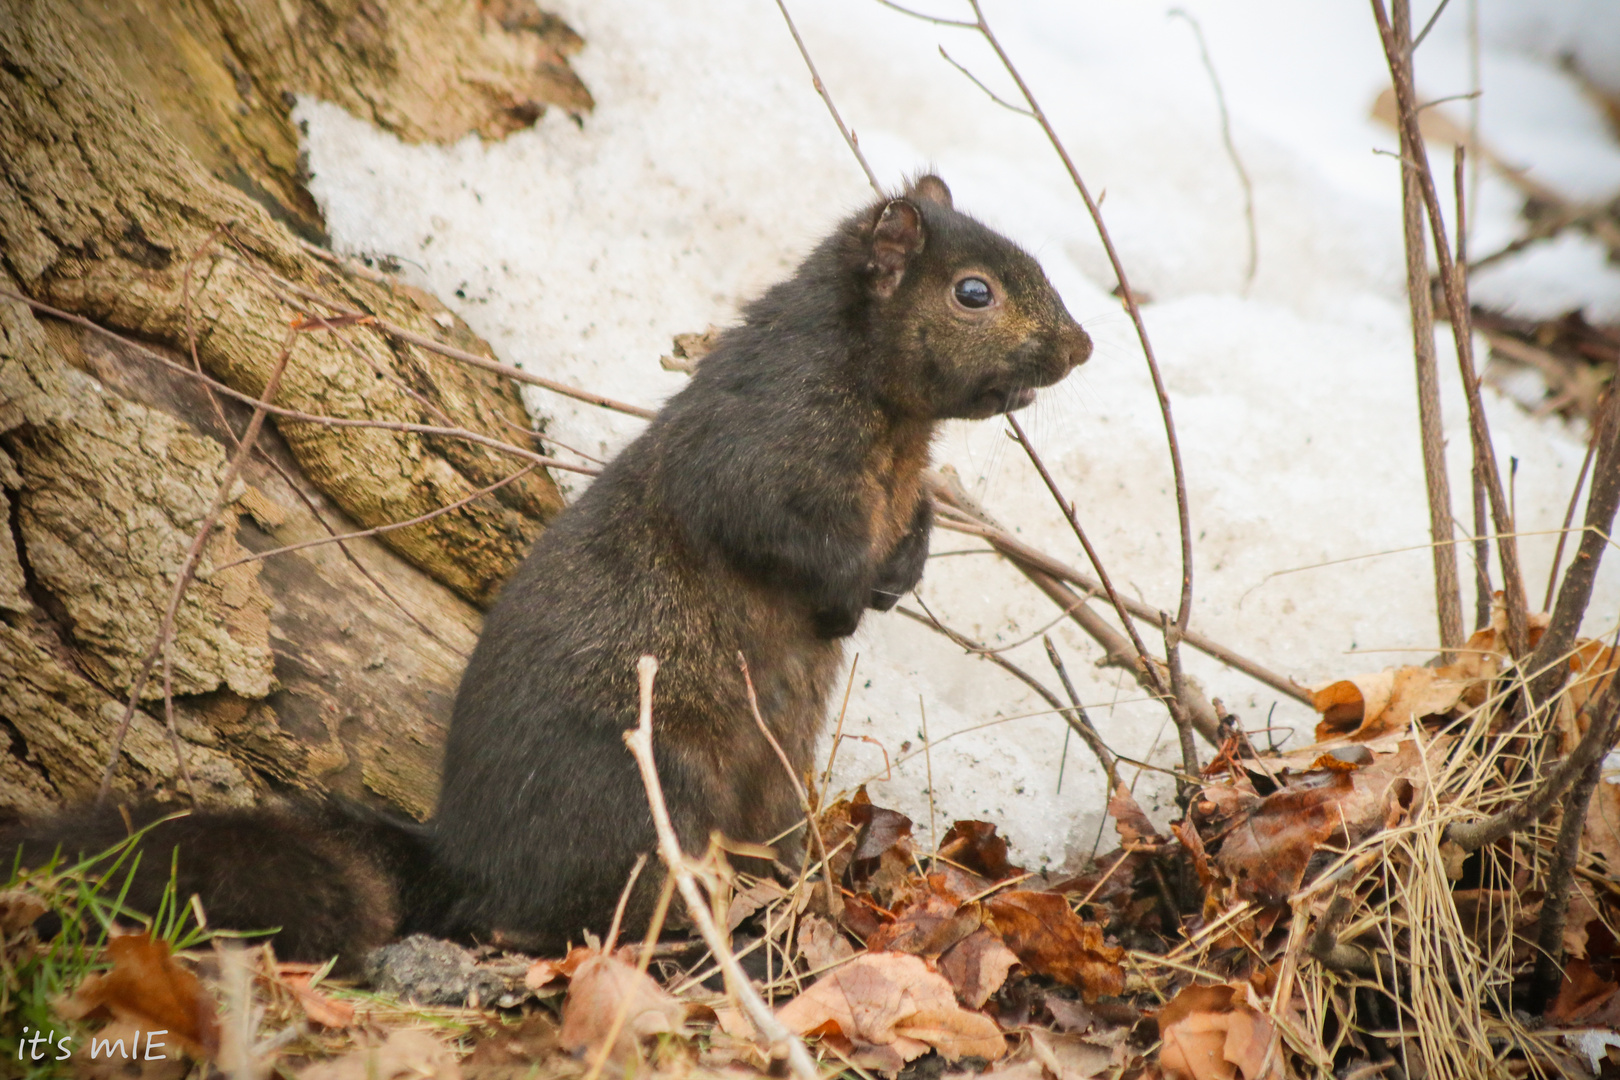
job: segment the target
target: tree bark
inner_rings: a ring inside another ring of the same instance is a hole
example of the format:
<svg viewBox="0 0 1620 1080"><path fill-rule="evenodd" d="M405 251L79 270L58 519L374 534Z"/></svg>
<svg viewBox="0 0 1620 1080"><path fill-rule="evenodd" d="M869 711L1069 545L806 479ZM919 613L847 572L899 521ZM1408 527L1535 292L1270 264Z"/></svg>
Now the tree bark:
<svg viewBox="0 0 1620 1080"><path fill-rule="evenodd" d="M259 396L290 324L308 312L312 293L482 356L491 350L430 295L368 275L345 274L304 245L325 231L301 180L289 95L314 92L409 140L498 137L533 122L549 104L581 113L591 100L565 62L579 38L526 0L386 6L373 0L113 0L103 3L0 0L0 286L91 319L247 395ZM168 655L181 745L199 800L247 803L271 788L310 787L377 796L422 817L431 809L448 708L485 605L563 500L540 469L419 525L216 570L251 552L416 517L471 496L527 464L492 447L442 436L276 418L261 437L180 606ZM154 640L180 564L214 495L249 411L127 346L0 300L0 741L0 807L23 813L93 792L135 675ZM530 422L510 381L357 326L299 334L274 404L318 416L459 428L524 446ZM162 677L150 679L130 731L117 787L174 793L179 772L165 727Z"/></svg>

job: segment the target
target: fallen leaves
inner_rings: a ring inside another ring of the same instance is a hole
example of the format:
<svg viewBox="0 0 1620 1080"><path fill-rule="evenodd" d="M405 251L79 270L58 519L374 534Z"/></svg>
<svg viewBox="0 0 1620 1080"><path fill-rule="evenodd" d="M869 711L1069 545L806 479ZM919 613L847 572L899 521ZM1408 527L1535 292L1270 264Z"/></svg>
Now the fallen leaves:
<svg viewBox="0 0 1620 1080"><path fill-rule="evenodd" d="M950 982L916 956L898 953L867 953L825 975L803 993L778 1010L778 1016L792 1031L845 1042L853 1062L891 1073L933 1048L952 1061L969 1055L993 1060L1004 1056L1007 1046L994 1020L960 1007Z"/></svg>
<svg viewBox="0 0 1620 1080"><path fill-rule="evenodd" d="M1160 1011L1157 1018L1162 1042L1159 1064L1168 1080L1279 1080L1284 1075L1280 1063L1281 1056L1273 1046L1276 1038L1275 1026L1259 1008L1251 989L1245 985L1186 986Z"/></svg>
<svg viewBox="0 0 1620 1080"><path fill-rule="evenodd" d="M57 1011L67 1019L85 1019L104 1014L145 1031L166 1030L192 1057L212 1057L219 1047L219 1029L213 1000L202 988L195 974L175 962L166 943L145 933L114 935L105 946L114 966L108 972L86 976L71 997L57 1004Z"/></svg>
<svg viewBox="0 0 1620 1080"><path fill-rule="evenodd" d="M572 971L570 990L563 1009L560 1043L569 1052L585 1051L593 1060L602 1047L611 1045L610 1057L620 1061L633 1059L641 1039L665 1033L683 1033L686 1029L687 1007L646 974L617 956L597 952L583 959Z"/></svg>

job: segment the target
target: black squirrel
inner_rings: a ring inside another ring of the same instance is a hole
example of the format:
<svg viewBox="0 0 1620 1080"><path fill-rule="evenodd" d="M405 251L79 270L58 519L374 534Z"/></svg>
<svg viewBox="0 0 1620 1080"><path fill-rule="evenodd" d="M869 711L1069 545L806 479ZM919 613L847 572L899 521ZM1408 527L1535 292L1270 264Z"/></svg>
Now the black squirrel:
<svg viewBox="0 0 1620 1080"><path fill-rule="evenodd" d="M754 722L736 656L746 655L763 717L797 773L807 773L848 637L868 607L886 611L921 579L933 517L921 481L940 420L986 417L1022 407L1088 357L1092 346L1032 257L1011 241L954 208L947 185L929 174L847 218L786 280L746 307L742 324L724 332L686 385L541 538L492 606L455 700L436 816L420 827L345 804L195 814L154 828L129 906L155 905L177 843L181 893L198 892L214 926L283 928L276 949L287 959L355 958L382 939L411 929L551 951L587 929L604 932L636 858L656 846L644 789L622 737L637 712L636 658L659 657L654 743L664 793L684 848L701 852L712 832L760 844L791 830L801 811L779 759ZM26 864L63 849L92 851L123 836L127 824L113 812L81 811L28 826L19 835ZM656 890L650 873L632 899L625 924L644 923ZM253 862L275 863L273 884Z"/></svg>

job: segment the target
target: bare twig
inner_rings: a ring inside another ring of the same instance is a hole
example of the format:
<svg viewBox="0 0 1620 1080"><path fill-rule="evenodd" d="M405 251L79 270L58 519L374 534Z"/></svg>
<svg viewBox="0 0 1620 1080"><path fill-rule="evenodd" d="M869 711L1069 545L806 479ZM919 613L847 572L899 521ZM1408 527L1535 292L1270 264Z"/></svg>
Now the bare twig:
<svg viewBox="0 0 1620 1080"><path fill-rule="evenodd" d="M1121 294L1143 350L1164 422L1176 492L1182 563L1182 589L1176 617L1177 626L1183 631L1188 627L1192 604L1193 570L1192 535L1186 481L1169 399L1137 301L1096 202L1091 195L1066 149L1017 68L984 17L979 0L969 0L979 30L1015 82L1038 123L1061 160L1095 225L1117 279Z"/></svg>
<svg viewBox="0 0 1620 1080"><path fill-rule="evenodd" d="M1108 780L1111 791L1119 786L1116 761L1112 753L1105 745L1083 706L1058 652L1050 637L1043 635L1043 641L1047 655L1073 707L1073 715L1064 714L1070 730L1080 732L1083 739L1096 757Z"/></svg>
<svg viewBox="0 0 1620 1080"><path fill-rule="evenodd" d="M1482 629L1490 625L1491 618L1493 590L1491 583L1487 512L1485 487L1476 462L1471 469L1473 504L1475 581L1476 587L1475 630ZM1542 606L1544 611L1549 603L1553 583L1549 580L1549 601ZM1563 533L1560 533L1559 548L1563 545Z"/></svg>
<svg viewBox="0 0 1620 1080"><path fill-rule="evenodd" d="M1258 253L1258 240L1253 185L1233 139L1230 117L1221 83L1214 67L1200 23L1192 14L1181 8L1173 8L1168 12L1168 16L1182 18L1189 24L1197 41L1203 65L1209 77L1219 113L1222 138L1228 156L1238 176L1244 195L1248 248L1248 257L1244 279L1245 292L1252 284L1257 273Z"/></svg>
<svg viewBox="0 0 1620 1080"><path fill-rule="evenodd" d="M967 68L949 55L941 45L938 50L940 55L967 78L995 103L1012 112L1033 119L1035 115L1030 109L1016 105L1007 101L993 91Z"/></svg>
<svg viewBox="0 0 1620 1080"><path fill-rule="evenodd" d="M341 544L347 541L369 537L419 524L454 511L519 479L533 471L536 466L529 465L455 502L406 520L343 534L332 533L327 536L246 555L215 567L214 573L239 565L331 543Z"/></svg>
<svg viewBox="0 0 1620 1080"><path fill-rule="evenodd" d="M1529 679L1528 694L1530 707L1538 708L1551 699L1565 679L1568 670L1561 660L1573 645L1590 600L1600 560L1611 535L1620 501L1620 394L1613 394L1592 435L1596 450L1581 541L1561 584L1547 627L1525 667Z"/></svg>
<svg viewBox="0 0 1620 1080"><path fill-rule="evenodd" d="M1067 150L1017 68L984 17L979 0L967 0L974 15L973 21L942 20L881 0L887 7L926 21L977 30L994 52L1022 95L1031 117L1037 122L1063 164L1092 219L1117 279L1118 288L1143 350L1165 427L1176 491L1182 562L1182 587L1176 622L1184 632L1188 626L1192 602L1193 562L1191 525L1185 476L1170 403L1138 302L1101 215L1099 205L1090 193ZM851 140L834 110L834 118L847 140ZM817 89L826 97L818 78Z"/></svg>
<svg viewBox="0 0 1620 1080"><path fill-rule="evenodd" d="M1412 155L1403 155L1403 169L1412 169L1418 182L1429 221L1449 313L1469 414L1474 456L1485 480L1497 532L1513 534L1514 526L1495 459L1494 450L1472 354L1472 334L1464 279L1454 262L1439 201L1416 114L1415 93L1406 42L1397 39L1382 0L1370 0L1394 86L1404 145L1413 147ZM1513 657L1522 659L1528 647L1527 604L1516 541L1508 534L1497 543L1503 571L1507 611L1507 647ZM1403 6L1408 0L1393 0Z"/></svg>
<svg viewBox="0 0 1620 1080"><path fill-rule="evenodd" d="M119 342L132 352L197 381L224 396L262 409L269 414L290 420L334 427L369 428L457 438L493 448L503 453L522 458L540 466L594 476L601 470L549 457L466 429L399 422L332 417L272 405L241 392L205 374L197 372L90 320L39 302L8 289L0 288L0 296L21 302L40 312L84 327Z"/></svg>
<svg viewBox="0 0 1620 1080"><path fill-rule="evenodd" d="M840 133L865 174L874 192L881 198L887 197L859 147L858 140L853 132L844 123L815 66L813 61L783 0L775 0L804 62L811 75L814 88L823 101Z"/></svg>
<svg viewBox="0 0 1620 1080"><path fill-rule="evenodd" d="M1075 585L1089 596L1105 596L1102 585L1094 579L1030 546L989 520L976 508L965 505L945 481L934 477L929 484L937 508L947 512L936 519L937 527L983 538L1029 577L1033 570L1056 581ZM1309 694L1290 680L1239 654L1195 631L1189 630L1183 633L1183 642L1224 664L1304 704L1310 704ZM1122 594L1121 599L1128 611L1138 619L1157 621L1159 611L1151 605ZM1127 654L1129 644L1115 631L1115 636ZM962 515L962 519L947 515L953 511ZM1076 610L1073 617L1077 620L1083 608ZM1059 602L1067 610L1069 605Z"/></svg>
<svg viewBox="0 0 1620 1080"><path fill-rule="evenodd" d="M946 625L923 604L925 614L920 614L900 605L895 610L902 615L932 628L968 651L992 662L1023 682L1039 695L1090 748L1110 779L1117 774L1117 762L1122 759L1106 745L1090 720L1059 662L1057 666L1072 703L1067 706L1046 686L1019 666L994 653L975 650L973 641Z"/></svg>
<svg viewBox="0 0 1620 1080"><path fill-rule="evenodd" d="M1591 754L1582 762L1563 808L1563 815L1546 884L1540 919L1537 960L1531 982L1531 1009L1543 1013L1557 995L1563 973L1563 933L1569 905L1569 894L1591 796L1601 777L1604 754L1613 743L1616 727L1620 722L1620 678L1612 678L1603 698L1603 707L1591 719L1588 732L1601 728L1608 738L1600 751Z"/></svg>
<svg viewBox="0 0 1620 1080"><path fill-rule="evenodd" d="M829 855L816 816L816 809L804 785L777 739L770 730L763 717L758 702L756 692L745 656L740 650L736 656L745 684L748 702L757 726L771 746L784 769L805 813L807 825L815 844L817 854L825 867L831 867ZM829 914L834 918L842 909L842 903L829 870L823 876Z"/></svg>
<svg viewBox="0 0 1620 1080"><path fill-rule="evenodd" d="M1600 764L1613 745L1620 725L1620 678L1611 678L1602 700L1591 710L1587 729L1574 749L1549 773L1538 787L1514 805L1480 821L1454 824L1447 827L1444 836L1465 850L1471 851L1528 828L1541 820L1557 805L1559 800L1594 762Z"/></svg>
<svg viewBox="0 0 1620 1080"><path fill-rule="evenodd" d="M297 331L289 331L267 378L265 387L235 453L230 460L208 510L205 514L182 563L156 638L150 647L132 684L129 697L116 729L98 790L97 801L103 803L109 794L123 745L146 683L158 658L167 648L172 636L175 620L186 590L194 576L207 542L220 515L230 499L230 494L270 409L268 403L274 399L297 337Z"/></svg>
<svg viewBox="0 0 1620 1080"><path fill-rule="evenodd" d="M1187 693L1180 661L1179 631L1167 612L1161 616L1171 690L1169 704L1171 715L1177 729L1184 769L1187 774L1194 777L1201 775L1202 768L1194 739L1190 711L1183 703ZM1178 784L1177 800L1184 811L1196 793L1197 784L1183 782Z"/></svg>
<svg viewBox="0 0 1620 1080"><path fill-rule="evenodd" d="M1414 50L1421 45L1435 25L1451 0L1442 0L1413 41L1411 48Z"/></svg>
<svg viewBox="0 0 1620 1080"><path fill-rule="evenodd" d="M447 345L373 315L348 308L304 287L256 267L243 256L233 260L257 276L264 275L284 289L306 300L328 308L334 317L369 327L388 335L467 365L497 373L518 382L537 386L570 398L648 420L656 414L654 410L626 403L533 374L505 363Z"/></svg>
<svg viewBox="0 0 1620 1080"><path fill-rule="evenodd" d="M1550 610L1569 530L1591 465L1598 445L1598 432L1595 427L1589 436L1588 446L1571 495L1554 554L1548 580L1546 592L1541 610Z"/></svg>
<svg viewBox="0 0 1620 1080"><path fill-rule="evenodd" d="M1446 462L1434 334L1434 327L1422 199L1415 170L1402 168L1401 185L1407 285L1415 359L1420 438L1430 520L1435 595L1443 662L1451 663L1464 638L1455 546L1447 542L1453 535L1452 506ZM1395 40L1404 43L1410 37L1409 8L1406 0L1395 0L1393 10ZM1410 142L1406 127L1399 127L1401 159L1416 159L1424 149ZM1410 76L1411 53L1403 53L1400 60Z"/></svg>
<svg viewBox="0 0 1620 1080"><path fill-rule="evenodd" d="M879 4L916 19L938 25L977 30L977 24L973 22L934 16L915 11L888 0L876 0Z"/></svg>
<svg viewBox="0 0 1620 1080"><path fill-rule="evenodd" d="M652 741L653 685L658 666L656 658L648 655L639 660L640 704L637 727L624 732L624 739L635 758L647 793L660 853L686 904L688 914L724 972L729 990L757 1029L774 1046L786 1049L788 1066L798 1080L819 1080L815 1066L802 1041L786 1028L756 992L714 920L688 862L682 852L668 813L654 759Z"/></svg>
<svg viewBox="0 0 1620 1080"><path fill-rule="evenodd" d="M1039 454L1028 439L1015 415L1007 413L1007 421L1079 540L1140 661L1156 693L1162 698L1169 698L1170 689L1161 676L1153 658L1149 656L1144 644L1102 565L1099 557L1079 521L1072 503L1064 497Z"/></svg>

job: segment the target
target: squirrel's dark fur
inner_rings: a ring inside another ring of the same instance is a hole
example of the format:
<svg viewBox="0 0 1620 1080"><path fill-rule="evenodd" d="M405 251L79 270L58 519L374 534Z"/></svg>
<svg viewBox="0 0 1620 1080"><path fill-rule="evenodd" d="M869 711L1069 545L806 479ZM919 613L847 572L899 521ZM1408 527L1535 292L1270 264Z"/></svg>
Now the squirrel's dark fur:
<svg viewBox="0 0 1620 1080"><path fill-rule="evenodd" d="M763 717L796 771L807 772L843 649L867 607L886 610L922 576L932 515L921 482L939 420L986 417L1021 406L1088 356L1091 345L1028 253L953 207L944 182L925 175L897 199L880 201L849 218L785 281L745 308L743 324L724 333L685 387L541 538L493 606L461 684L451 724L438 811L428 827L378 844L376 816L307 839L306 822L339 820L344 810L294 811L303 864L276 871L295 905L301 889L311 912L274 917L281 954L315 957L409 924L450 936L494 937L534 948L556 948L585 929L604 931L636 857L655 846L645 793L621 733L636 722L638 656L659 657L653 737L663 791L684 847L701 852L713 830L740 841L765 842L790 829L801 812L780 762L752 718L736 656L746 655ZM199 875L228 890L228 874L264 883L227 849L250 844L201 839L208 826L253 832L253 818L235 813L196 815L158 828L148 843L165 873L170 836L181 837L180 865L228 855L232 865ZM331 850L345 848L363 878L392 879L402 900L367 911L331 897L353 874ZM117 839L103 815L100 831L34 829L24 849L37 857L55 839ZM218 893L198 888L212 924L243 925L258 909L223 915ZM628 918L644 918L653 891L641 888Z"/></svg>

